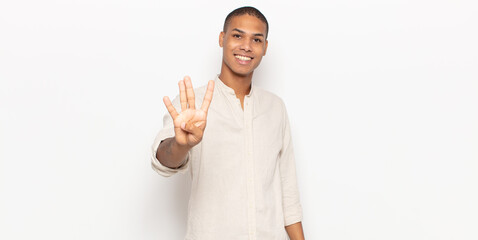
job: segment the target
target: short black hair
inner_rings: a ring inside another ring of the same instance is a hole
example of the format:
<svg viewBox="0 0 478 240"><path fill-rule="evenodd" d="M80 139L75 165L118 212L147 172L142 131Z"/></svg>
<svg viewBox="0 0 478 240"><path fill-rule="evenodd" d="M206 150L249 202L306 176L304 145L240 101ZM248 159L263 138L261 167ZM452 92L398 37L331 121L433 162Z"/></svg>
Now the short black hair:
<svg viewBox="0 0 478 240"><path fill-rule="evenodd" d="M253 7L249 6L244 6L246 7L241 7L234 10L228 14L225 20L223 28L223 32L226 32L226 30L232 18L236 16L241 16L247 14L256 17L264 23L266 24L266 40L268 34L269 26L267 20L263 14L257 9Z"/></svg>

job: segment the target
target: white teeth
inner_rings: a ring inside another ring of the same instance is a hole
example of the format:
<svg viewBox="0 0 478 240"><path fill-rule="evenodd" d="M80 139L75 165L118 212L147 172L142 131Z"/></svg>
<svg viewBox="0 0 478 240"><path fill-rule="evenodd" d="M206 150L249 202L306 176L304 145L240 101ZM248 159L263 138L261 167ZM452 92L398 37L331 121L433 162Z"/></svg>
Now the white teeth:
<svg viewBox="0 0 478 240"><path fill-rule="evenodd" d="M244 61L248 61L252 59L249 57L237 55L234 56L239 59Z"/></svg>

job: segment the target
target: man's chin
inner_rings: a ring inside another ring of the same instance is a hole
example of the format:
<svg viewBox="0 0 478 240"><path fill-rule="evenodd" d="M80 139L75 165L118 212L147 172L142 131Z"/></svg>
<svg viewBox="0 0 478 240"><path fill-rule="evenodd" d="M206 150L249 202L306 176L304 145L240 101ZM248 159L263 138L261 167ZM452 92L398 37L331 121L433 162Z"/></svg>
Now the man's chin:
<svg viewBox="0 0 478 240"><path fill-rule="evenodd" d="M248 77L252 75L253 73L253 71L247 71L243 72L237 71L233 71L233 74L240 77Z"/></svg>
<svg viewBox="0 0 478 240"><path fill-rule="evenodd" d="M245 77L252 75L252 74L254 71L254 69L246 68L248 69L231 69L234 74L238 76Z"/></svg>
<svg viewBox="0 0 478 240"><path fill-rule="evenodd" d="M229 72L233 75L239 77L247 77L252 76L253 72L254 72L254 68L250 67L238 66L232 66L224 62L223 63L223 70L225 70Z"/></svg>

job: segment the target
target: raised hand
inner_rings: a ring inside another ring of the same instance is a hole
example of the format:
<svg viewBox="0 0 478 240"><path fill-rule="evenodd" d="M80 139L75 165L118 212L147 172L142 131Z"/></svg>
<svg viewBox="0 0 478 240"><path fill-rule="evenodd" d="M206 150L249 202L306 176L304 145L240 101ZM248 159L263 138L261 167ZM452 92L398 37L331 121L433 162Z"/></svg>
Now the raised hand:
<svg viewBox="0 0 478 240"><path fill-rule="evenodd" d="M207 112L212 99L214 85L214 81L209 81L202 105L200 109L195 109L195 97L190 77L186 76L183 80L179 81L181 112L178 113L167 96L163 98L163 101L174 122L175 138L176 141L179 145L184 146L192 147L198 144L202 139L207 120Z"/></svg>

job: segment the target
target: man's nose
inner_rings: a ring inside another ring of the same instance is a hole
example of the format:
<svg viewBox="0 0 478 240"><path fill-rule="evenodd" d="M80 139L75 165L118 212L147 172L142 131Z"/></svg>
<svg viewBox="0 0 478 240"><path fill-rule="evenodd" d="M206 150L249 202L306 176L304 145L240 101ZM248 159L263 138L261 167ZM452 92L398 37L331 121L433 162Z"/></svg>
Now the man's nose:
<svg viewBox="0 0 478 240"><path fill-rule="evenodd" d="M253 51L252 50L251 43L249 39L244 39L244 41L242 41L241 46L241 50L243 50L247 52Z"/></svg>

